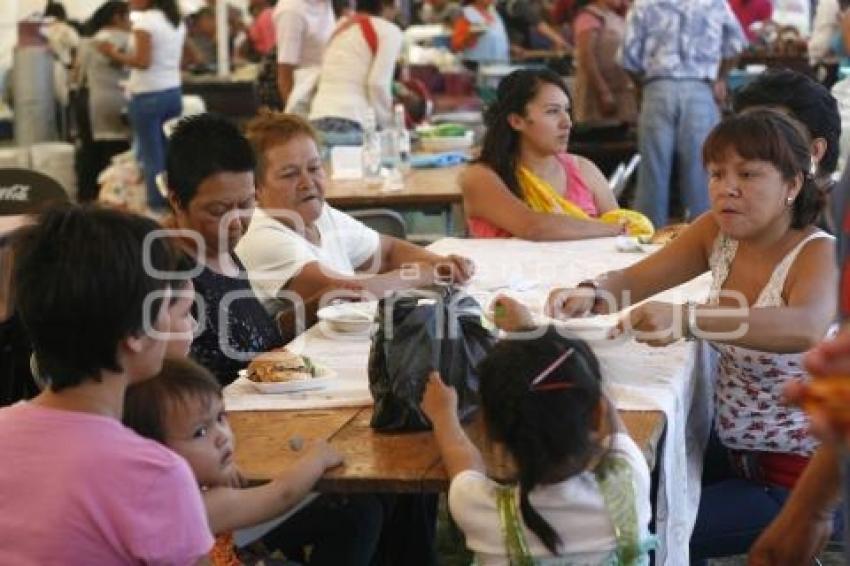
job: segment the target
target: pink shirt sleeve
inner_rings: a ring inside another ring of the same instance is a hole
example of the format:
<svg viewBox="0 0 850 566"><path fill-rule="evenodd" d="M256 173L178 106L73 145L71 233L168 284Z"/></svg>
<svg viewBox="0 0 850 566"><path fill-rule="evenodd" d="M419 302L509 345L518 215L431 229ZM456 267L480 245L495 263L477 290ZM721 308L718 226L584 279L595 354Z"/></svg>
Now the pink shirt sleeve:
<svg viewBox="0 0 850 566"><path fill-rule="evenodd" d="M603 26L600 18L586 11L582 11L575 19L573 25L573 32L575 37L586 31L599 29Z"/></svg>
<svg viewBox="0 0 850 566"><path fill-rule="evenodd" d="M194 565L211 550L214 540L209 528L205 509L198 486L185 460L175 458L175 464L159 471L149 484L149 489L141 493L135 508L124 511L132 514L135 520L132 531L126 534L134 556L140 558L145 564L162 565Z"/></svg>

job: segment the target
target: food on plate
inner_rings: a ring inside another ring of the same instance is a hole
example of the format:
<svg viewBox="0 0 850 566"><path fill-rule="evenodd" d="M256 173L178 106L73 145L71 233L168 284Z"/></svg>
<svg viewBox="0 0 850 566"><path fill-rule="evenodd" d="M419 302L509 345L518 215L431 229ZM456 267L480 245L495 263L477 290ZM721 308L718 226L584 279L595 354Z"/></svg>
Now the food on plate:
<svg viewBox="0 0 850 566"><path fill-rule="evenodd" d="M802 394L800 404L807 413L823 415L830 424L846 431L850 432L850 377L842 376L834 376L832 377L821 377L815 378L805 384Z"/></svg>
<svg viewBox="0 0 850 566"><path fill-rule="evenodd" d="M316 368L307 356L301 356L284 348L261 354L255 358L249 365L246 372L247 378L255 382L267 383L272 382L282 382L312 379L316 374Z"/></svg>
<svg viewBox="0 0 850 566"><path fill-rule="evenodd" d="M655 231L651 221L644 215L637 211L626 209L614 209L603 214L598 218L604 222L613 224L620 223L625 223L628 235L639 237L651 237Z"/></svg>
<svg viewBox="0 0 850 566"><path fill-rule="evenodd" d="M688 223L679 223L666 226L656 231L655 234L645 243L665 245L677 237L688 227Z"/></svg>

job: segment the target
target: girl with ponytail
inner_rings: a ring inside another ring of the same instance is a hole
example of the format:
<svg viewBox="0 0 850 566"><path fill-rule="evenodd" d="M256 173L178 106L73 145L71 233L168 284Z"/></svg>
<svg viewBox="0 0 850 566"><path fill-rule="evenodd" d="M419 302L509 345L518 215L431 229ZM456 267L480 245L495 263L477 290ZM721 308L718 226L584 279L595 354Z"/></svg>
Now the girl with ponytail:
<svg viewBox="0 0 850 566"><path fill-rule="evenodd" d="M448 508L465 535L467 545L476 555L477 565L588 564L646 564L651 541L647 528L651 515L649 500L649 471L643 455L621 427L615 410L603 394L598 361L587 344L548 328L538 339L501 341L479 367L481 401L487 441L507 451L515 471L505 484L488 477L482 456L463 431L456 414L455 390L445 385L436 372L430 377L421 407L432 422L436 440L451 481ZM523 313L523 306L502 296L497 301L512 313Z"/></svg>

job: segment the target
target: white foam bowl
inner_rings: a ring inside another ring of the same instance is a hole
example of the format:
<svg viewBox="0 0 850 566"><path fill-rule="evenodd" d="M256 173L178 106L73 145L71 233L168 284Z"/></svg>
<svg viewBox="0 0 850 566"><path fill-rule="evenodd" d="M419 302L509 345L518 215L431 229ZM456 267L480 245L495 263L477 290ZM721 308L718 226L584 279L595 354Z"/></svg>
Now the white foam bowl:
<svg viewBox="0 0 850 566"><path fill-rule="evenodd" d="M468 129L463 136L420 137L420 143L421 147L424 151L435 152L450 151L470 148L473 144L474 136L474 132Z"/></svg>
<svg viewBox="0 0 850 566"><path fill-rule="evenodd" d="M373 323L373 314L374 306L361 303L345 303L324 307L317 312L318 318L326 324L332 330L339 333L356 334L370 333Z"/></svg>

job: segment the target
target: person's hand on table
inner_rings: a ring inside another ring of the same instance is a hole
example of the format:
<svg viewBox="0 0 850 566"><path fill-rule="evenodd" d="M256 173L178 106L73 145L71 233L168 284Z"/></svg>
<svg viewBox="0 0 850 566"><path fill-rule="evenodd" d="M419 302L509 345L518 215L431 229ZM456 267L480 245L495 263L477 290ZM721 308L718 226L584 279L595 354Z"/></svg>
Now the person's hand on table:
<svg viewBox="0 0 850 566"><path fill-rule="evenodd" d="M434 425L442 421L447 418L457 418L457 405L458 403L457 394L454 388L449 386L444 383L438 372L433 371L429 374L420 408Z"/></svg>
<svg viewBox="0 0 850 566"><path fill-rule="evenodd" d="M308 459L315 460L320 463L324 470L327 470L341 465L344 461L343 455L333 447L325 439L318 439L308 442L305 447L301 448L303 452L303 458Z"/></svg>
<svg viewBox="0 0 850 566"><path fill-rule="evenodd" d="M628 331L633 331L635 340L656 347L666 346L680 339L686 335L687 318L685 314L685 305L654 301L650 301L636 307L624 315L612 330L610 336L614 338Z"/></svg>
<svg viewBox="0 0 850 566"><path fill-rule="evenodd" d="M225 486L231 488L238 489L246 487L248 484L247 480L244 477L238 467L234 466L231 472L227 476L225 482Z"/></svg>
<svg viewBox="0 0 850 566"><path fill-rule="evenodd" d="M493 321L498 328L507 332L514 332L531 329L534 325L534 319L531 313L527 307L511 297L504 295L499 295L492 301Z"/></svg>
<svg viewBox="0 0 850 566"><path fill-rule="evenodd" d="M557 320L563 320L585 316L591 313L596 302L597 296L597 291L593 287L587 286L579 286L572 288L555 288L549 294L544 309L544 313L548 316Z"/></svg>
<svg viewBox="0 0 850 566"><path fill-rule="evenodd" d="M476 267L473 261L467 258L455 254L442 257L434 266L436 271L436 280L443 282L457 284L465 284L474 275Z"/></svg>

